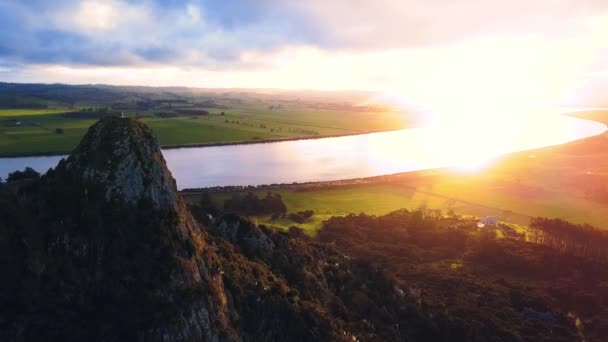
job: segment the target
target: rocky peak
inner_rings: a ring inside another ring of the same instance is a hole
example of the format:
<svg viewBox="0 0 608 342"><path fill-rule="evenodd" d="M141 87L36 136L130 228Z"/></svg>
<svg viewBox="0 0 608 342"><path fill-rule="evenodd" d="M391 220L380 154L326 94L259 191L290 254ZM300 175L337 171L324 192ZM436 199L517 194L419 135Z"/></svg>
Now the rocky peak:
<svg viewBox="0 0 608 342"><path fill-rule="evenodd" d="M73 316L83 318L83 334L99 334L99 340L131 340L135 338L156 341L181 341L216 340L221 336L231 336L233 332L229 324L223 283L214 249L210 247L208 234L193 218L177 191L175 182L167 168L157 140L149 128L136 119L106 117L94 124L70 156L40 180L40 191L33 203L38 207L32 211L46 214L34 218L29 233L24 236L25 250L21 251L35 267L27 266L25 270L41 278L50 279L49 283L34 283L32 293L59 298L60 306L71 308ZM79 323L64 323L49 319L49 325L69 325L71 334ZM86 331L104 326L112 327L107 331ZM64 274L70 274L69 282L64 279ZM68 319L60 315L56 320ZM38 229L47 226L53 229Z"/></svg>
<svg viewBox="0 0 608 342"><path fill-rule="evenodd" d="M288 234L257 226L247 219L234 214L221 215L211 227L205 228L197 223L187 209L166 166L157 141L150 129L137 120L108 117L93 125L73 153L54 170L37 179L19 194L0 191L0 250L0 268L3 280L0 284L0 341L66 340L99 341L336 341L371 340L395 340L399 335L397 319L410 323L419 316L409 311L403 298L391 295L392 284L378 272L362 264L352 263L339 251L303 236L292 238ZM438 340L428 336L423 340Z"/></svg>
<svg viewBox="0 0 608 342"><path fill-rule="evenodd" d="M176 184L167 168L157 139L149 128L138 120L129 118L105 117L91 127L78 146L64 163L64 167L83 182L86 187L97 186L105 189L105 201L119 201L134 204L141 200L148 200L157 207L173 206L176 199Z"/></svg>
<svg viewBox="0 0 608 342"><path fill-rule="evenodd" d="M250 257L261 257L267 259L271 257L275 246L272 240L266 235L251 221L235 214L230 213L222 216L212 228L216 232L221 236L229 241L242 250L244 254Z"/></svg>

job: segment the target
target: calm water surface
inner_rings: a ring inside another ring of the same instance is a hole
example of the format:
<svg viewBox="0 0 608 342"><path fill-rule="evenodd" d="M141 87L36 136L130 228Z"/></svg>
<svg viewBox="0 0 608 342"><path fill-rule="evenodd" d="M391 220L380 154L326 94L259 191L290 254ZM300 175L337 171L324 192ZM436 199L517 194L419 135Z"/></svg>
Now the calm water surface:
<svg viewBox="0 0 608 342"><path fill-rule="evenodd" d="M321 181L356 178L450 166L473 167L489 161L502 154L558 144L600 134L606 131L606 126L596 122L563 116L553 116L549 118L526 119L524 123L502 122L495 120L474 125L449 125L430 128L418 128L353 136L282 142L163 150L164 156L180 189L210 186L237 185L252 185L314 181ZM61 156L38 157L0 158L0 177L5 178L9 172L29 166L40 172L44 172L57 164Z"/></svg>

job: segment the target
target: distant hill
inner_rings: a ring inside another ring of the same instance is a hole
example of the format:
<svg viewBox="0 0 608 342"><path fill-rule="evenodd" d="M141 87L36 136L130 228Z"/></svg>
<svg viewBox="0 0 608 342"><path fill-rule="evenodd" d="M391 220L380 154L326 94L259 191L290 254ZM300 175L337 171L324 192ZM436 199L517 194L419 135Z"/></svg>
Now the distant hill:
<svg viewBox="0 0 608 342"><path fill-rule="evenodd" d="M196 88L181 87L116 86L95 84L79 85L55 84L36 84L4 83L0 82L0 108L44 108L48 106L86 106L90 105L109 106L115 105L120 106L128 103L158 101L168 102L173 101L185 103L195 101L204 106L206 101L240 102L254 99L284 101L288 103L310 103L322 108L340 108L348 104L354 106L365 101L375 95L371 92L359 91L323 91L301 90L261 89ZM221 108L212 102L210 108Z"/></svg>

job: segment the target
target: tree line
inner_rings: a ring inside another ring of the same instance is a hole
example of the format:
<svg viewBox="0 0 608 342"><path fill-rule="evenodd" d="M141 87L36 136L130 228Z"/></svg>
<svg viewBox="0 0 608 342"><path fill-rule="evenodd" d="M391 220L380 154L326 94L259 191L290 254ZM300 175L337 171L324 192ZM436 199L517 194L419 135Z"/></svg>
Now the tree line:
<svg viewBox="0 0 608 342"><path fill-rule="evenodd" d="M530 233L526 239L531 242L551 247L561 253L585 257L600 261L608 261L608 232L599 229L587 224L574 224L558 218L549 218L540 217L531 219L530 226Z"/></svg>

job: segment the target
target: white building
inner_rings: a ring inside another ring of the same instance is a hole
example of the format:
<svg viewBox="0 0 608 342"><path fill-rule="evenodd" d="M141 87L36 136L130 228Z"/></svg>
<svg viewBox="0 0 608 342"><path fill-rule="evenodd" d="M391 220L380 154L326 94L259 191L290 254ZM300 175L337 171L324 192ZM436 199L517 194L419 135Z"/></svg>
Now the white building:
<svg viewBox="0 0 608 342"><path fill-rule="evenodd" d="M490 216L486 216L478 222L477 226L480 228L484 228L486 226L496 226L498 225L498 221L496 217Z"/></svg>

